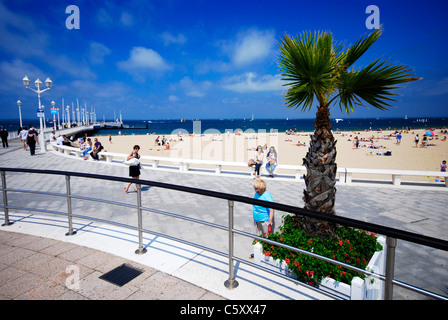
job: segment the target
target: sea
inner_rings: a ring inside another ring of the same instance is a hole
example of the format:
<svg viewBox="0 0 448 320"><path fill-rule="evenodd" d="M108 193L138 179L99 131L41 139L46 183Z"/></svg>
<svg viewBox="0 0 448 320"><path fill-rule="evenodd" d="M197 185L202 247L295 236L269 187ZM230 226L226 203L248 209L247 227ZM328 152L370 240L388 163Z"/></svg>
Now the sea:
<svg viewBox="0 0 448 320"><path fill-rule="evenodd" d="M272 130L280 132L285 132L291 129L300 132L310 132L314 131L314 119L294 119L284 118L282 119L199 119L147 120L129 120L123 119L123 128L118 128L106 127L97 131L96 135L103 135L134 134L138 135L147 134L175 134L181 131L185 133L219 133L223 134L229 131L232 133L239 131L246 132L271 132ZM444 129L448 128L448 118L355 118L331 119L333 131L339 130L344 131L387 130L400 130L409 128L414 129ZM19 129L19 119L15 120L0 120L0 125L4 126L8 131L13 132ZM22 121L23 125L29 127L31 125L39 129L39 120L37 119L26 119ZM47 128L53 126L52 122L47 122Z"/></svg>

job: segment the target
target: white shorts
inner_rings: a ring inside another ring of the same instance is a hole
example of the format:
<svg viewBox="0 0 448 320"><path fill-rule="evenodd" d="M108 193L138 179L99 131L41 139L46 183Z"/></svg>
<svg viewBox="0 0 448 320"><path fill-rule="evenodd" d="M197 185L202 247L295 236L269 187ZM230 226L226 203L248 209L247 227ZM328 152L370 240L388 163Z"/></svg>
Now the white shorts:
<svg viewBox="0 0 448 320"><path fill-rule="evenodd" d="M254 234L256 234L258 236L267 236L269 233L268 229L269 225L269 221L264 221L258 222L254 221ZM271 228L271 233L275 232L274 231L275 225L275 221L274 221Z"/></svg>

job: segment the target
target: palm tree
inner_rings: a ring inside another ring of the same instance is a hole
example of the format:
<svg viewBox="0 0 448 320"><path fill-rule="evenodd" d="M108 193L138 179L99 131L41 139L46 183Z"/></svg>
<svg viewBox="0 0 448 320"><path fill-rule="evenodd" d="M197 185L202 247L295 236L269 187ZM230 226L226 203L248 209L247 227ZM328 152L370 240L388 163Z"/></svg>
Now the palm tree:
<svg viewBox="0 0 448 320"><path fill-rule="evenodd" d="M368 35L357 40L354 44L347 46L343 43L334 44L332 34L328 32L320 32L316 33L304 32L301 36L295 37L284 36L279 43L280 52L279 59L279 65L282 77L287 83L288 89L284 95L287 108L299 108L303 111L310 111L316 98L318 105L314 124L315 130L311 138L309 149L303 163L307 169L307 173L304 177L306 187L304 193L305 208L322 213L334 215L336 173L337 167L335 160L336 156L336 141L333 136L330 115L330 107L338 105L341 111L349 113L353 111L354 106L372 106L381 110L387 110L389 106L388 102L394 101L392 90L399 87L395 85L421 79L412 76L412 71L406 66L394 64L378 59L359 69L353 69L353 64L372 46L382 33L381 27ZM302 221L302 227L310 236L332 237L335 226L326 222L304 217Z"/></svg>

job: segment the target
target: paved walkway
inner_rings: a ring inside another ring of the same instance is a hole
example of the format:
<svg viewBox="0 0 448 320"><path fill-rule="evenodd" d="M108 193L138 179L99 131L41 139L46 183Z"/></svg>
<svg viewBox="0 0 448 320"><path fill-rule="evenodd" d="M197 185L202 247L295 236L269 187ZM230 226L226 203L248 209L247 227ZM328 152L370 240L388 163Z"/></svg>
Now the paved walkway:
<svg viewBox="0 0 448 320"><path fill-rule="evenodd" d="M135 255L138 241L132 230L92 223L86 220L76 221L77 235L66 237L67 223L54 216L11 210L11 220L16 221L13 225L0 228L0 299L190 299L328 299L325 296L239 263L235 267L239 287L233 290L226 289L223 284L228 276L227 260L220 256L158 237L145 236L144 244L148 252L142 255ZM448 240L447 205L447 187L393 186L388 184L356 183L350 186L338 185L336 211L338 215L389 226ZM398 241L395 275L397 279L448 296L448 253ZM72 171L128 177L128 168L123 165L81 160L50 152L33 156L23 150L18 141L12 141L8 149L0 150L0 166ZM227 202L153 187L143 187L142 207L180 214L222 225L227 224ZM252 180L248 177L234 177L195 173L182 173L167 170L144 168L141 178L253 197ZM144 228L226 252L228 240L225 232L146 212L143 218ZM135 204L135 193L124 194L123 183L71 178L72 194ZM134 210L90 201L73 200L73 212L134 226L138 225ZM39 190L58 193L65 193L65 178L58 176L7 173L7 188ZM276 178L267 180L269 189L276 202L302 206L303 181ZM26 200L27 206L55 211L66 211L65 199L36 195L9 192L8 205L19 206ZM144 270L143 274L124 286L118 287L100 279L100 275L126 262ZM235 204L235 229L251 232L251 209L249 205ZM251 240L241 236L235 236L235 255L245 260L251 252ZM70 266L78 267L80 277L79 288L69 289L66 282L70 275ZM407 290L394 288L395 299L422 299L423 297ZM276 212L276 225L281 225L282 212ZM44 266L60 267L56 273Z"/></svg>

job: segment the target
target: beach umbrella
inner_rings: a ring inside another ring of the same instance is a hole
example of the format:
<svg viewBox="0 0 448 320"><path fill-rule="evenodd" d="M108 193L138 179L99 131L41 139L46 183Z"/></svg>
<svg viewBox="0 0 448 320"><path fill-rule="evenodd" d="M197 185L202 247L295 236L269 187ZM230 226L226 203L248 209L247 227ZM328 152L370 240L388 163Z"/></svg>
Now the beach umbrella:
<svg viewBox="0 0 448 320"><path fill-rule="evenodd" d="M434 136L434 132L430 130L429 129L426 133L426 135L432 137L430 136Z"/></svg>

